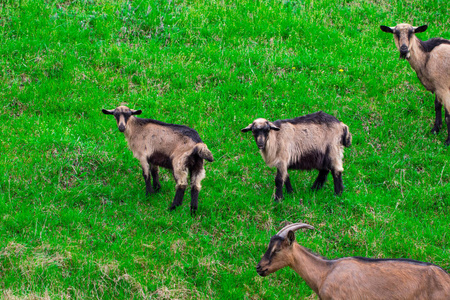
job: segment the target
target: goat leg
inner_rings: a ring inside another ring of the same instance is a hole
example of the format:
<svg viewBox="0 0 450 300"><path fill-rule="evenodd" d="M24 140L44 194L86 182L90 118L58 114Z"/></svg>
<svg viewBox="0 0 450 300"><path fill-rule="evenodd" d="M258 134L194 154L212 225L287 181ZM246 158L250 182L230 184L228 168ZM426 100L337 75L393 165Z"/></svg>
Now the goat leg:
<svg viewBox="0 0 450 300"><path fill-rule="evenodd" d="M327 180L327 177L329 173L329 170L319 170L319 172L318 176L313 184L312 188L310 189L317 190L321 189Z"/></svg>
<svg viewBox="0 0 450 300"><path fill-rule="evenodd" d="M193 186L191 189L191 215L195 216L198 206L198 202L199 190L196 188L198 187Z"/></svg>
<svg viewBox="0 0 450 300"><path fill-rule="evenodd" d="M442 105L439 101L436 95L435 97L435 119L434 126L431 131L431 133L439 133L440 129L442 126Z"/></svg>
<svg viewBox="0 0 450 300"><path fill-rule="evenodd" d="M148 196L153 193L155 192L151 184L151 180L150 175L148 171L148 168L144 167L142 167L143 171L143 175L146 187L146 196Z"/></svg>
<svg viewBox="0 0 450 300"><path fill-rule="evenodd" d="M287 173L284 177L283 174L288 172L284 172L277 168L277 173L275 179L275 184L276 188L275 195L275 201L279 201L279 200L283 199L283 186Z"/></svg>
<svg viewBox="0 0 450 300"><path fill-rule="evenodd" d="M169 209L170 210L174 210L176 207L181 205L182 203L186 188L186 186L178 186L177 184L176 193L173 202Z"/></svg>
<svg viewBox="0 0 450 300"><path fill-rule="evenodd" d="M337 170L332 170L332 174L334 183L334 191L336 195L341 195L344 189L342 177L342 172L336 171Z"/></svg>
<svg viewBox="0 0 450 300"><path fill-rule="evenodd" d="M161 187L161 183L160 185L159 179L158 166L153 166L152 164L151 169L151 174L153 181L153 187L155 191L158 191Z"/></svg>
<svg viewBox="0 0 450 300"><path fill-rule="evenodd" d="M450 114L447 108L445 108L445 119L447 126L448 136L446 141L445 142L445 146L449 146L450 144Z"/></svg>
<svg viewBox="0 0 450 300"><path fill-rule="evenodd" d="M290 181L290 177L288 175L285 181L285 185L287 193L292 193L293 191L293 189Z"/></svg>

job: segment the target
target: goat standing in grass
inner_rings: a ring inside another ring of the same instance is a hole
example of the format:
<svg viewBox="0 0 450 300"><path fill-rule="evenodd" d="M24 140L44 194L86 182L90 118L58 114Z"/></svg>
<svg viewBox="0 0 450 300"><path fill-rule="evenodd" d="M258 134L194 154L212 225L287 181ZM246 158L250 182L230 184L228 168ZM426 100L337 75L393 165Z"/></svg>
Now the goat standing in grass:
<svg viewBox="0 0 450 300"><path fill-rule="evenodd" d="M425 299L446 300L450 299L450 275L440 267L432 264L408 259L375 259L360 257L349 257L332 260L314 254L296 242L294 232L301 228L315 229L311 225L300 223L287 225L270 239L268 249L256 267L257 273L261 276L266 276L282 268L289 266L305 280L307 284L322 300L331 299L337 300L360 299L383 299L388 300Z"/></svg>
<svg viewBox="0 0 450 300"><path fill-rule="evenodd" d="M341 122L333 116L319 112L296 118L271 122L261 117L240 131L245 132L252 131L257 145L264 160L268 166L277 168L277 174L275 178L276 191L275 200L283 199L283 185L285 185L288 193L293 192L288 173L288 169L310 170L315 169L320 171L311 189L318 189L322 188L330 171L333 177L335 194L340 195L344 188L342 179L343 165L343 148L351 145L352 136L348 130L348 126Z"/></svg>
<svg viewBox="0 0 450 300"><path fill-rule="evenodd" d="M424 32L427 28L427 25L416 27L406 24L399 24L394 27L380 26L382 31L393 34L395 43L400 53L400 58L407 59L411 66L415 71L419 79L426 89L435 94L435 119L434 126L431 131L433 133L438 133L442 125L442 105L444 105L448 135L444 145L450 145L450 50L450 41L442 38L433 38L427 41L422 41L415 36L416 33Z"/></svg>
<svg viewBox="0 0 450 300"><path fill-rule="evenodd" d="M102 110L103 113L113 115L116 119L119 131L124 133L130 148L136 158L140 161L146 186L146 195L153 193L160 188L158 169L159 166L173 170L173 175L176 181L176 192L170 211L182 204L185 191L187 187L187 178L189 172L191 183L191 213L195 213L198 207L198 197L201 187L200 183L205 176L205 171L203 165L203 158L211 162L214 160L211 152L202 141L199 135L195 130L183 125L169 124L150 119L144 119L133 117L141 114L142 110L132 110L125 106L120 106L112 110ZM153 179L153 186L152 186L149 172Z"/></svg>

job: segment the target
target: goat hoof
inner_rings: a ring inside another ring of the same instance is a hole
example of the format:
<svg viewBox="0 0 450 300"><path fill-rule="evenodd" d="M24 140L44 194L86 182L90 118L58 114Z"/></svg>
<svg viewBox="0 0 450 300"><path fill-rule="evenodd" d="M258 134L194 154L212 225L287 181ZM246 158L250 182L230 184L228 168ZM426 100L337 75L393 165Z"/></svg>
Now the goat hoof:
<svg viewBox="0 0 450 300"><path fill-rule="evenodd" d="M146 191L146 196L149 196L155 192L154 189L150 187L151 188L147 188Z"/></svg>
<svg viewBox="0 0 450 300"><path fill-rule="evenodd" d="M434 126L431 131L431 134L438 134L440 130L439 127L435 126Z"/></svg>
<svg viewBox="0 0 450 300"><path fill-rule="evenodd" d="M155 192L160 190L161 186L162 185L158 184L153 186Z"/></svg>
<svg viewBox="0 0 450 300"><path fill-rule="evenodd" d="M177 206L176 205L172 205L169 207L169 211L171 211L175 210Z"/></svg>
<svg viewBox="0 0 450 300"><path fill-rule="evenodd" d="M341 196L343 191L343 189L336 191L335 192L335 196Z"/></svg>
<svg viewBox="0 0 450 300"><path fill-rule="evenodd" d="M312 187L310 188L315 191L319 190L323 188L325 184L325 182L321 183L314 183Z"/></svg>
<svg viewBox="0 0 450 300"><path fill-rule="evenodd" d="M321 186L317 184L313 184L313 187L312 185L311 190L315 191L321 189L322 186Z"/></svg>

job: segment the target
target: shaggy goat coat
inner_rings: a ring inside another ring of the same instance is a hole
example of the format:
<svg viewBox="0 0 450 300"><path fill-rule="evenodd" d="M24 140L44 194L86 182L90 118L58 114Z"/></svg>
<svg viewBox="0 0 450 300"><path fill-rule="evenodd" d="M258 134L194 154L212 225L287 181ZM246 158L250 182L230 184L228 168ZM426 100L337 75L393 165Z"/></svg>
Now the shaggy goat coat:
<svg viewBox="0 0 450 300"><path fill-rule="evenodd" d="M191 186L191 211L196 212L198 205L198 194L201 188L201 182L205 175L203 164L203 158L211 162L214 160L212 154L207 147L202 141L198 133L193 129L183 125L170 124L150 119L143 119L134 117L133 114L140 114L142 111L133 111L126 107L122 106L110 111L102 110L106 114L114 114L120 131L124 133L130 149L133 153L134 157L140 161L146 186L147 195L160 188L158 173L158 166L172 170L176 183L176 194L174 200L170 209L174 209L182 203L185 190L188 184L188 174L190 174ZM151 184L150 171L153 179L153 188Z"/></svg>
<svg viewBox="0 0 450 300"><path fill-rule="evenodd" d="M332 172L336 194L342 193L343 189L342 177L343 167L343 148L351 145L352 137L347 126L334 117L320 111L315 113L293 119L279 120L272 123L265 119L257 119L251 124L242 130L243 132L252 131L262 157L268 166L277 168L277 174L275 179L276 189L275 199L283 198L282 187L286 183L287 193L293 192L287 170L292 169L308 170L315 169L319 170L319 175L313 185L313 189L320 189L326 181L328 173Z"/></svg>

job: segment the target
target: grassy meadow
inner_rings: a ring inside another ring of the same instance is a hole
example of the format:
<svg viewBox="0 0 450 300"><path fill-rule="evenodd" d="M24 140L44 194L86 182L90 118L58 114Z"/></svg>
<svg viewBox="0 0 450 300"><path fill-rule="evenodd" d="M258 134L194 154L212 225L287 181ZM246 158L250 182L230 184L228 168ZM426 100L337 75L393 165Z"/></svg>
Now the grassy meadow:
<svg viewBox="0 0 450 300"><path fill-rule="evenodd" d="M271 237L287 222L306 222L316 227L316 231L298 231L297 242L326 257L363 256L378 258L407 258L430 262L450 271L450 148L444 146L446 125L437 136L430 133L434 119L434 96L423 88L407 61L400 60L391 35L381 32L378 26L405 22L415 25L429 24L428 30L417 36L423 40L438 36L450 39L449 3L442 0L371 1L223 0L202 1L22 0L0 0L0 150L0 299L315 299L314 293L297 274L287 267L262 279L254 270ZM272 120L302 116L320 110L332 114L350 127L354 144L344 152L344 194L334 197L332 175L322 190L310 191L318 171L289 171L295 192L279 203L273 202L275 170L265 166L251 135L239 131L259 116ZM101 108L111 109L123 103L144 113L140 117L187 125L196 129L215 157L214 163L207 163L197 216L191 218L187 191L183 205L171 213L168 209L175 193L175 182L168 170L160 170L162 190L147 198L139 162L134 159L112 116L102 115Z"/></svg>

